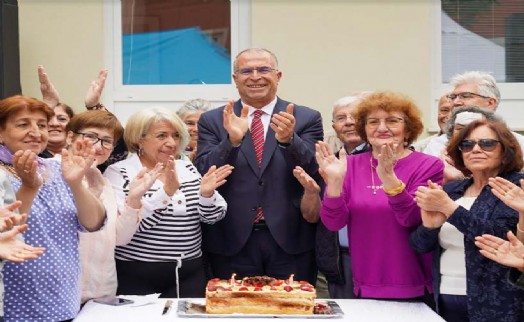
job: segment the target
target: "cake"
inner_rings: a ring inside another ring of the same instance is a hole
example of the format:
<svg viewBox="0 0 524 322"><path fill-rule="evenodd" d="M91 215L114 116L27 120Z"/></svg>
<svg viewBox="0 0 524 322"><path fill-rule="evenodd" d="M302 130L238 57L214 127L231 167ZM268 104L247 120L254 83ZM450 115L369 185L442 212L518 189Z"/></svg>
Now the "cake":
<svg viewBox="0 0 524 322"><path fill-rule="evenodd" d="M313 314L314 303L316 296L316 290L312 285L305 281L294 281L292 275L288 280L283 280L265 276L257 276L236 280L233 275L230 280L218 279L209 280L206 289L206 313L211 314L230 314L234 313L255 314Z"/></svg>

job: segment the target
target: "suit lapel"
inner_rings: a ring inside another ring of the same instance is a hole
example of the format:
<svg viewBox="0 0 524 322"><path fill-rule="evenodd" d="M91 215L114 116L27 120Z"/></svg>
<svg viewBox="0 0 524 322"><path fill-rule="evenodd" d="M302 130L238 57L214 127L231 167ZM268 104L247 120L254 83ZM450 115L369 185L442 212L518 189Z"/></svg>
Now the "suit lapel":
<svg viewBox="0 0 524 322"><path fill-rule="evenodd" d="M275 133L269 126L265 137L264 148L261 167L259 170L252 138L249 128L252 124L248 124L248 129L240 148L252 170L259 176L264 172L274 154L277 147L277 142L275 137ZM273 111L273 115L281 111L285 111L288 103L282 100L277 97L277 102ZM239 99L234 106L234 113L239 116L241 113L242 107L241 102Z"/></svg>
<svg viewBox="0 0 524 322"><path fill-rule="evenodd" d="M240 149L246 158L249 165L252 169L254 173L258 175L260 171L257 161L253 141L251 135L250 128L251 124L248 124L248 129L246 133L242 143ZM241 116L242 105L239 99L234 106L234 111L237 116Z"/></svg>
<svg viewBox="0 0 524 322"><path fill-rule="evenodd" d="M275 132L269 126L268 129L265 140L261 169L260 173L262 174L265 170L274 154L277 147L277 141L275 137ZM281 100L277 96L277 101L274 109L273 110L273 114L277 114L281 111L285 111L287 104Z"/></svg>

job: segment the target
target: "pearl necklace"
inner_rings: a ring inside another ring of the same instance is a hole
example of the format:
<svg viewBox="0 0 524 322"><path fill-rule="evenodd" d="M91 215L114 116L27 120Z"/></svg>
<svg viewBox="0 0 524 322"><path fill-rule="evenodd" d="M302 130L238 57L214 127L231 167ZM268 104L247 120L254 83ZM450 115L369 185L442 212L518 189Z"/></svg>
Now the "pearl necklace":
<svg viewBox="0 0 524 322"><path fill-rule="evenodd" d="M374 173L373 169L377 170L376 169L373 165L373 161L372 163L373 158L371 154L370 158L370 162L371 178L372 183L371 188L372 190L372 194L375 195L377 194L377 190L382 189L382 185L379 186L375 185L374 174Z"/></svg>

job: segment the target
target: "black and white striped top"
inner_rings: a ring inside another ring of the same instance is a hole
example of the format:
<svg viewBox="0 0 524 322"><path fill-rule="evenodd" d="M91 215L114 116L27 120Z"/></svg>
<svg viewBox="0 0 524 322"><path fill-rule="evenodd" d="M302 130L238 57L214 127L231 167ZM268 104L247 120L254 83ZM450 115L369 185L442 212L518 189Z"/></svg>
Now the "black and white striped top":
<svg viewBox="0 0 524 322"><path fill-rule="evenodd" d="M227 207L226 203L222 196L216 191L211 198L204 198L199 194L201 176L191 162L176 159L175 165L180 187L171 198L164 191L162 182L158 179L142 199L142 207L139 214L140 220L139 227L128 245L116 247L115 257L120 260L155 262L162 261L175 261L179 259L192 259L202 256L201 248L202 236L200 223L212 224L224 218ZM137 155L133 154L130 158L116 163L108 167L104 174L110 181L115 191L119 210L123 210L130 182L143 167Z"/></svg>

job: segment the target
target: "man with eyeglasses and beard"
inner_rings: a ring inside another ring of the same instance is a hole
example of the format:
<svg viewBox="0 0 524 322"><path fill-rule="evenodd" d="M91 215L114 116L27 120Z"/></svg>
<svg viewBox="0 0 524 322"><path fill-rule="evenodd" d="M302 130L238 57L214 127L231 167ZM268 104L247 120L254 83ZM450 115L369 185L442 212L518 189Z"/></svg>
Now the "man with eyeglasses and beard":
<svg viewBox="0 0 524 322"><path fill-rule="evenodd" d="M302 212L300 205L304 189L292 172L298 166L320 183L317 164L315 160L315 143L323 139L321 114L317 111L282 100L277 94L278 84L282 76L276 56L265 48L250 48L239 53L234 62L234 72L232 76L240 96L240 100L230 102L225 106L203 113L198 123L198 149L195 164L202 174L212 165L231 164L235 168L225 184L218 189L228 204L227 214L221 222L203 228L203 249L207 255L212 277L230 278L234 271L238 278L249 276L266 275L278 278L287 278L293 273L296 280L305 280L314 285L316 278L316 269L314 251L316 223L319 214Z"/></svg>

